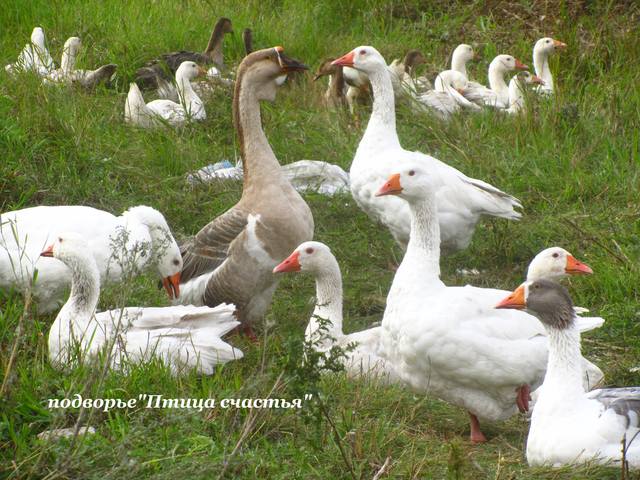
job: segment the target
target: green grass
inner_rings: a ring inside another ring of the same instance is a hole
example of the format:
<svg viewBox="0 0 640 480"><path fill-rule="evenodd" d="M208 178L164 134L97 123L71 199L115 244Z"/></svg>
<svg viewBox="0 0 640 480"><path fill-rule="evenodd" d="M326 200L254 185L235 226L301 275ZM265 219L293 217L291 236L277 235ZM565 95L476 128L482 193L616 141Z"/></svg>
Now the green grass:
<svg viewBox="0 0 640 480"><path fill-rule="evenodd" d="M575 302L608 319L603 328L586 336L583 351L605 371L608 385L639 384L640 376L629 371L640 359L640 201L639 186L640 50L637 7L634 3L546 2L447 2L363 0L348 2L258 1L117 1L15 2L0 10L2 64L14 61L36 24L44 27L52 54L58 59L66 37L80 35L84 46L80 66L118 63L118 76L114 86L93 93L45 87L29 75L12 78L0 71L0 212L41 204L86 204L116 213L140 203L161 209L178 238L190 235L239 199L239 184L187 186L185 173L237 154L229 92L220 91L207 105L208 121L180 130L138 131L122 123L127 87L137 66L158 54L182 48L202 50L217 17L229 16L237 33L225 42L226 62L236 66L243 52L239 32L246 27L254 29L256 48L283 44L288 54L314 67L326 56L342 54L361 43L374 45L390 60L416 47L428 54L427 74L443 69L453 46L463 41L474 44L482 58L471 66L471 76L484 82L487 64L495 53L510 53L530 64L533 41L548 34L567 42L570 48L552 61L558 92L554 99L537 102L531 114L511 119L489 112L456 118L446 125L428 116L416 116L407 105L398 105L398 129L404 146L431 154L522 199L526 216L518 223L487 219L478 229L470 249L443 260L443 277L448 284L470 283L512 289L522 280L526 266L535 253L551 245L562 245L594 268L596 275L569 282ZM347 381L343 375L304 378L300 365L303 331L312 309L313 280L299 276L283 279L266 320L260 346L235 337L231 341L245 351L246 359L223 367L213 377L174 379L159 364L137 368L128 376L82 368L60 373L48 365L46 339L53 316L36 317L19 296L0 291L0 377L7 382L0 398L0 477L24 478L372 478L389 457L388 478L463 478L522 479L619 478L619 470L592 466L557 470L528 468L523 454L528 423L522 418L484 427L490 441L479 447L468 443L467 415L458 408L398 388ZM316 238L332 246L344 275L346 330L358 330L381 318L393 273L388 266L402 257L386 230L370 222L349 197L306 196L316 220ZM325 110L320 100L324 86L307 77L282 89L275 104L262 107L265 130L282 164L305 158L329 161L348 169L362 132L342 115ZM68 396L133 398L144 392L190 398L265 397L275 387L274 396L292 398L315 391L328 409L322 416L313 400L301 410L177 410L127 409L108 412L47 409L47 399ZM126 286L105 288L100 306L167 304L151 275ZM37 433L50 428L73 426L77 422L96 427L96 436L46 443L36 440ZM469 279L455 274L458 267L479 268L486 275Z"/></svg>

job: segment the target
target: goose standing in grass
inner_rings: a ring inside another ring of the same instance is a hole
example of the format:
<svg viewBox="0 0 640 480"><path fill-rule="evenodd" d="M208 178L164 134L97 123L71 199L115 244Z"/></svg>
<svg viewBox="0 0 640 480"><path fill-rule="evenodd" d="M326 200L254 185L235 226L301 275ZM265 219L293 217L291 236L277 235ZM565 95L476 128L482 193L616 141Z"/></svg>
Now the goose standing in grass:
<svg viewBox="0 0 640 480"><path fill-rule="evenodd" d="M536 75L542 79L544 83L536 89L540 94L552 94L554 90L554 86L553 77L549 65L548 58L558 50L566 49L567 45L560 41L547 37L538 40L534 46L533 51L533 62Z"/></svg>
<svg viewBox="0 0 640 480"><path fill-rule="evenodd" d="M41 76L45 76L55 69L55 64L46 46L44 30L40 27L35 27L32 32L30 39L30 43L25 45L16 62L5 66L5 70L10 73L16 73L22 71L33 71Z"/></svg>
<svg viewBox="0 0 640 480"><path fill-rule="evenodd" d="M531 424L527 440L526 455L530 466L548 465L556 467L591 462L606 464L621 464L623 447L626 451L626 460L631 468L640 468L640 443L637 438L640 428L640 387L612 388L595 390L586 393L582 383L580 335L571 297L565 288L549 280L538 280L525 283L496 305L498 309L525 309L539 319L547 332L549 348L548 363L544 380L531 416Z"/></svg>
<svg viewBox="0 0 640 480"><path fill-rule="evenodd" d="M542 383L547 361L547 340L544 329L536 318L525 313L496 311L493 306L507 293L502 290L472 287L448 287L440 279L440 236L436 201L438 173L419 162L407 162L381 186L377 194L399 196L410 205L411 217L411 234L407 250L394 278L388 297L382 323L381 339L383 355L404 382L418 391L429 393L469 411L472 442L484 442L486 438L480 429L479 418L495 421L507 419L518 411L528 411L530 392ZM600 369L580 357L582 378L587 381Z"/></svg>
<svg viewBox="0 0 640 480"><path fill-rule="evenodd" d="M316 279L316 306L305 332L305 338L318 352L329 353L333 347L337 346L343 349L345 354L343 364L348 375L353 378L364 377L368 378L375 377L391 382L397 381L397 377L391 367L380 354L380 335L381 327L375 327L348 334L343 334L343 302L342 279L339 266L329 247L322 243L311 241L299 245L288 258L273 269L274 273L306 271ZM347 348L354 344L353 350ZM323 320L327 324L322 326Z"/></svg>
<svg viewBox="0 0 640 480"><path fill-rule="evenodd" d="M187 306L178 306L158 308L131 307L96 313L100 292L100 272L89 244L78 233L58 233L55 242L40 254L44 257L52 257L65 264L71 273L71 292L69 298L58 314L50 330L48 339L50 362L59 369L72 366L77 362L100 358L105 355L111 368L126 371L129 366L159 359L169 366L175 375L195 368L199 373L213 374L215 365L243 357L242 352L223 341L221 337L237 326L232 305L221 305L215 308Z"/></svg>
<svg viewBox="0 0 640 480"><path fill-rule="evenodd" d="M62 231L74 231L82 235L87 241L96 261L102 284L115 283L155 265L170 298L178 295L182 260L179 249L162 214L153 208L141 206L131 208L118 217L104 211L84 206L40 206L4 213L0 217L0 288L15 288L23 293L31 289L40 313L48 313L58 308L71 281L71 271L61 262L54 259L41 259L39 253ZM37 269L37 278L33 281Z"/></svg>
<svg viewBox="0 0 640 480"><path fill-rule="evenodd" d="M237 308L237 317L248 335L252 334L251 327L265 315L279 280L272 272L274 267L300 243L313 239L314 222L310 209L285 176L263 130L260 109L260 101L274 101L278 87L288 73L305 70L306 66L286 56L281 46L254 52L244 58L238 69L233 105L235 127L238 134L244 175L243 193L238 203L204 227L191 239L180 245L184 263L179 303L214 306L223 303L233 303Z"/></svg>
<svg viewBox="0 0 640 480"><path fill-rule="evenodd" d="M509 107L509 89L504 77L509 72L516 70L526 70L528 67L511 55L498 55L492 61L489 66L488 74L490 89L474 82L468 83L461 91L465 98L480 105L505 109Z"/></svg>
<svg viewBox="0 0 640 480"><path fill-rule="evenodd" d="M81 39L77 37L70 37L64 44L60 68L52 71L43 78L44 83L73 85L76 84L88 89L93 88L101 82L109 80L117 68L116 64L110 64L104 65L95 70L80 70L75 68L77 57L81 47Z"/></svg>
<svg viewBox="0 0 640 480"><path fill-rule="evenodd" d="M362 45L334 62L335 65L350 66L368 73L374 93L373 111L366 130L356 152L350 171L351 190L356 203L371 217L387 226L398 243L405 249L409 239L411 216L408 205L400 199L392 198L383 199L374 196L380 184L394 171L407 161L419 160L437 176L437 199L443 248L452 251L466 248L470 243L475 227L483 214L516 220L522 215L514 209L521 206L517 199L480 180L469 178L459 171L435 158L418 152L411 152L402 148L396 130L395 101L389 73L384 59L375 48Z"/></svg>
<svg viewBox="0 0 640 480"><path fill-rule="evenodd" d="M197 121L206 120L206 113L203 102L193 89L190 81L206 72L194 62L185 60L176 73L176 83L180 100L180 104L166 99L159 99L146 104L136 83L131 83L125 106L125 121L134 125L147 128L157 126L165 122L172 126L181 126L193 120Z"/></svg>

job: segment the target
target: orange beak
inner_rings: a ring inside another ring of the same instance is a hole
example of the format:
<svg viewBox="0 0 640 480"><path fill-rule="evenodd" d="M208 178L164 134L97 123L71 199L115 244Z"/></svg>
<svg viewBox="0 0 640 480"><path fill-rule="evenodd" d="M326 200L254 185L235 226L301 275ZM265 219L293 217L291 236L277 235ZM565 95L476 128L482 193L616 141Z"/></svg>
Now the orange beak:
<svg viewBox="0 0 640 480"><path fill-rule="evenodd" d="M332 64L333 65L352 67L354 66L354 57L355 55L353 51L352 51L333 61Z"/></svg>
<svg viewBox="0 0 640 480"><path fill-rule="evenodd" d="M53 257L53 244L49 246L40 254L40 256L45 257Z"/></svg>
<svg viewBox="0 0 640 480"><path fill-rule="evenodd" d="M397 195L403 191L402 187L400 183L400 175L401 174L397 173L390 176L388 180L378 191L374 196Z"/></svg>
<svg viewBox="0 0 640 480"><path fill-rule="evenodd" d="M294 272L300 271L301 267L299 260L299 253L296 249L292 254L273 269L273 273L277 273Z"/></svg>
<svg viewBox="0 0 640 480"><path fill-rule="evenodd" d="M500 309L523 309L526 307L525 294L525 289L524 285L521 285L508 296L496 305L495 308Z"/></svg>
<svg viewBox="0 0 640 480"><path fill-rule="evenodd" d="M533 75L531 81L532 83L537 84L544 85L544 81L539 77L537 75Z"/></svg>
<svg viewBox="0 0 640 480"><path fill-rule="evenodd" d="M515 63L516 69L521 70L528 70L529 67L517 59L515 59Z"/></svg>
<svg viewBox="0 0 640 480"><path fill-rule="evenodd" d="M554 38L553 43L554 47L563 49L567 47L567 44L564 43L558 40L555 40Z"/></svg>
<svg viewBox="0 0 640 480"><path fill-rule="evenodd" d="M593 270L587 265L579 261L574 257L568 254L566 262L565 271L568 274L584 275L585 274L593 274Z"/></svg>
<svg viewBox="0 0 640 480"><path fill-rule="evenodd" d="M162 279L162 283L170 299L176 299L180 296L179 284L180 286L181 273L179 272L175 274Z"/></svg>

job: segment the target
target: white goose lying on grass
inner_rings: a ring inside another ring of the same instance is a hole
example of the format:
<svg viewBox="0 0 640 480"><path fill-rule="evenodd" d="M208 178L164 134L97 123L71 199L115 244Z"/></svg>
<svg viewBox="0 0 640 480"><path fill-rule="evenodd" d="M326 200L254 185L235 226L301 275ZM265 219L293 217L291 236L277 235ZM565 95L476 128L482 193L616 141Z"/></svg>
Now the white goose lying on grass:
<svg viewBox="0 0 640 480"><path fill-rule="evenodd" d="M43 78L43 83L56 84L64 84L68 85L77 84L85 88L92 88L101 82L109 80L117 68L116 64L110 64L104 65L95 70L81 70L75 68L77 57L81 47L81 40L77 37L70 37L64 44L60 68L52 71Z"/></svg>
<svg viewBox="0 0 640 480"><path fill-rule="evenodd" d="M186 61L181 64L176 73L176 83L180 100L180 104L166 99L159 99L146 104L138 87L135 83L131 83L125 106L125 121L134 125L147 128L157 126L166 123L172 126L181 126L192 120L206 120L206 114L203 102L193 89L191 85L191 80L206 72L194 62Z"/></svg>
<svg viewBox="0 0 640 480"><path fill-rule="evenodd" d="M560 41L547 37L538 40L534 46L533 53L533 58L535 74L543 80L544 84L537 88L537 92L543 94L552 94L554 90L554 85L553 78L549 66L548 58L558 50L564 49L568 46Z"/></svg>
<svg viewBox="0 0 640 480"><path fill-rule="evenodd" d="M54 62L46 46L45 34L41 27L35 27L32 32L29 44L26 44L15 63L6 65L5 70L10 73L17 73L23 71L33 71L42 76L49 74L55 67Z"/></svg>
<svg viewBox="0 0 640 480"><path fill-rule="evenodd" d="M525 309L540 320L547 332L549 353L545 377L532 413L526 451L528 463L533 466L546 465L557 467L564 465L593 462L611 465L621 463L623 444L626 451L626 460L632 469L640 468L640 442L637 437L640 430L640 387L614 388L602 389L585 392L582 382L580 335L571 297L565 288L558 284L545 280L536 280L522 285L495 307L501 309Z"/></svg>
<svg viewBox="0 0 640 480"><path fill-rule="evenodd" d="M480 105L505 109L509 107L509 89L504 78L507 73L516 70L526 70L528 67L511 55L497 55L489 65L488 75L490 88L481 85L474 82L469 82L461 91L465 98Z"/></svg>
<svg viewBox="0 0 640 480"><path fill-rule="evenodd" d="M59 308L71 280L71 271L59 260L40 258L39 253L62 231L74 231L82 235L88 242L97 264L103 284L118 282L151 266L156 267L170 298L178 297L182 260L179 249L162 214L153 208L142 206L133 207L118 217L104 211L84 206L39 206L5 213L0 216L0 288L14 288L23 292L31 290L39 307L39 313L47 313ZM32 282L37 269L36 283Z"/></svg>
<svg viewBox="0 0 640 480"><path fill-rule="evenodd" d="M506 107L506 112L510 114L518 114L524 112L526 107L525 102L525 90L528 85L543 85L544 83L538 76L534 75L527 71L517 73L510 81L508 89L509 91L509 104L507 109Z"/></svg>
<svg viewBox="0 0 640 480"><path fill-rule="evenodd" d="M535 317L522 312L496 311L494 307L507 291L469 286L448 288L439 278L440 238L436 204L437 175L419 162L404 165L381 186L378 195L398 195L410 205L412 223L409 245L395 276L389 293L382 323L381 339L383 355L404 383L419 391L431 394L468 410L471 422L471 441L483 443L486 439L480 428L478 417L492 421L505 420L517 412L528 411L530 391L543 382L547 359L547 339L544 328ZM580 378L587 382L601 375L600 368L579 357ZM588 318L588 329L595 323Z"/></svg>
<svg viewBox="0 0 640 480"><path fill-rule="evenodd" d="M71 290L70 297L58 314L50 330L48 339L50 362L58 368L73 366L76 362L109 357L108 362L111 368L126 371L130 365L145 363L158 358L169 366L174 374L180 374L194 368L202 374L212 374L216 365L232 360L242 358L242 352L220 339L240 323L233 317L234 306L224 304L215 308L187 306L178 306L159 308L131 307L97 313L96 308L100 293L100 273L89 245L80 235L73 233L60 233L53 244L40 254L46 257L53 257L64 263L71 272Z"/></svg>
<svg viewBox="0 0 640 480"><path fill-rule="evenodd" d="M345 358L341 359L347 373L351 377L374 377L390 382L399 380L389 364L380 355L380 327L375 327L348 334L343 334L343 300L342 279L339 265L329 248L323 243L312 241L303 243L286 259L273 269L274 273L306 271L316 279L316 306L305 332L305 338L318 352L329 353L334 346L344 349ZM348 349L352 344L354 349Z"/></svg>

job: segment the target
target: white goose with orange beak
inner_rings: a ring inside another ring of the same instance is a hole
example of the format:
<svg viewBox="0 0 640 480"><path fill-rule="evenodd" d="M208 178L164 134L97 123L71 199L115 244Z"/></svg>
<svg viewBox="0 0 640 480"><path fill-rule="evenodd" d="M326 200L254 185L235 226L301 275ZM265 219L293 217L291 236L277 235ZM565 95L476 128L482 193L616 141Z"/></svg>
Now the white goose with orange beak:
<svg viewBox="0 0 640 480"><path fill-rule="evenodd" d="M563 50L567 48L566 44L558 40L549 37L545 37L538 40L534 46L533 51L533 59L535 72L537 76L541 78L544 83L537 88L538 93L548 95L553 93L554 89L554 80L549 65L549 56L553 55L556 51Z"/></svg>
<svg viewBox="0 0 640 480"><path fill-rule="evenodd" d="M214 308L187 306L178 306L155 308L130 307L96 313L100 292L100 277L97 265L88 244L80 234L63 232L58 235L53 243L40 254L44 257L52 257L64 263L71 270L71 292L69 298L58 314L50 330L48 340L50 361L57 368L65 368L94 360L106 361L112 369L127 371L133 365L161 359L177 376L193 369L204 374L212 374L217 364L243 357L242 352L222 341L221 337L240 324L234 317L235 306L223 304Z"/></svg>
<svg viewBox="0 0 640 480"><path fill-rule="evenodd" d="M419 163L406 165L381 185L377 196L396 195L409 204L412 219L409 245L390 289L382 323L381 342L383 355L403 381L417 391L428 393L466 409L469 413L471 422L471 439L474 443L487 441L480 428L479 418L494 421L505 420L517 412L528 411L530 392L542 384L547 362L547 337L543 326L535 317L524 312L495 310L494 305L510 292L502 290L469 286L449 288L440 279L439 226L435 202L434 175ZM590 388L594 379L603 377L597 366L581 358L582 380ZM548 263L538 259L533 271L540 272ZM565 258L563 273L575 273L568 265ZM584 330L600 324L589 319ZM583 266L579 273L589 273L587 267Z"/></svg>

